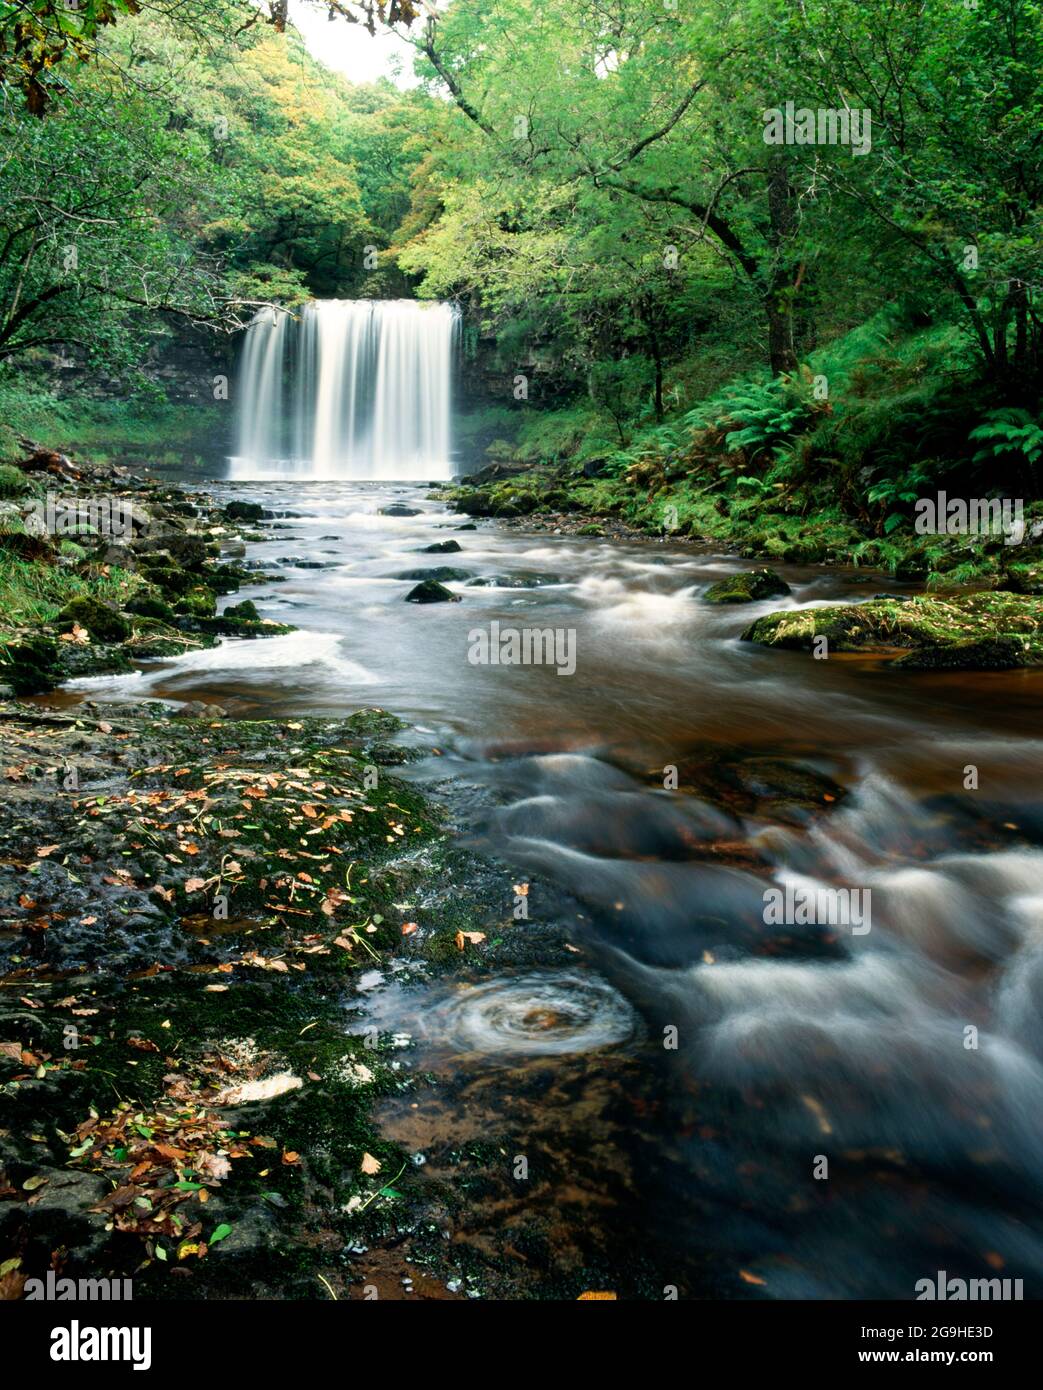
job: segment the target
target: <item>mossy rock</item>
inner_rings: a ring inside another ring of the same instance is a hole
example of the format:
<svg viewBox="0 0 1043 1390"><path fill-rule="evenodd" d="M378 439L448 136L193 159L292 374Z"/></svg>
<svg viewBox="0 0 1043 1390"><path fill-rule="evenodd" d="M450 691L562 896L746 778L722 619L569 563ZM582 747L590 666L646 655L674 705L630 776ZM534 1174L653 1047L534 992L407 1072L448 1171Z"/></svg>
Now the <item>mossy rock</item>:
<svg viewBox="0 0 1043 1390"><path fill-rule="evenodd" d="M1043 662L1043 603L1032 597L992 591L946 597L916 596L905 602L887 597L865 603L776 613L758 619L743 632L741 640L796 650L813 650L824 637L829 651L916 652L918 656L900 664L905 669L1000 669Z"/></svg>
<svg viewBox="0 0 1043 1390"><path fill-rule="evenodd" d="M488 517L494 515L493 507L490 495L487 491L476 490L468 495L456 499L455 506L457 510L469 516Z"/></svg>
<svg viewBox="0 0 1043 1390"><path fill-rule="evenodd" d="M501 500L494 500L493 507L493 515L502 518L515 518L528 515L536 511L539 504L538 499L533 493L518 493L506 494Z"/></svg>
<svg viewBox="0 0 1043 1390"><path fill-rule="evenodd" d="M150 582L156 585L164 594L177 598L187 593L196 584L196 578L177 567L162 562L148 563L143 559L142 568Z"/></svg>
<svg viewBox="0 0 1043 1390"><path fill-rule="evenodd" d="M170 605L156 595L143 594L131 599L125 606L125 611L141 618L156 620L165 623L170 623L174 617L174 612Z"/></svg>
<svg viewBox="0 0 1043 1390"><path fill-rule="evenodd" d="M177 612L200 617L212 617L216 615L216 596L213 590L205 586L197 585L188 590L175 606Z"/></svg>
<svg viewBox="0 0 1043 1390"><path fill-rule="evenodd" d="M208 565L200 568L198 573L209 588L219 595L226 595L237 591L244 582L250 583L257 582L268 577L254 574L250 571L238 566L223 564L221 565Z"/></svg>
<svg viewBox="0 0 1043 1390"><path fill-rule="evenodd" d="M443 602L460 602L460 596L454 594L440 583L430 580L425 580L417 584L405 597L405 601L418 604L429 604Z"/></svg>
<svg viewBox="0 0 1043 1390"><path fill-rule="evenodd" d="M1019 668L1027 664L1022 641L1012 636L996 636L975 641L951 643L912 651L898 658L893 664L894 668L915 671L1003 670Z"/></svg>
<svg viewBox="0 0 1043 1390"><path fill-rule="evenodd" d="M1003 574L1000 587L1005 590L1024 595L1043 595L1043 560L1032 563L1013 563L1008 565Z"/></svg>
<svg viewBox="0 0 1043 1390"><path fill-rule="evenodd" d="M704 601L714 604L748 603L791 593L790 586L775 572L767 568L761 568L732 575L711 585L704 595Z"/></svg>
<svg viewBox="0 0 1043 1390"><path fill-rule="evenodd" d="M111 606L87 595L80 595L70 600L57 616L55 623L61 631L71 631L75 625L85 629L93 641L101 643L116 643L124 641L131 635L131 623L124 615Z"/></svg>
<svg viewBox="0 0 1043 1390"><path fill-rule="evenodd" d="M53 690L64 677L60 662L59 643L43 634L32 634L0 646L0 681L6 683L16 695L29 695Z"/></svg>
<svg viewBox="0 0 1043 1390"><path fill-rule="evenodd" d="M254 603L250 600L245 600L237 604L228 606L223 612L222 617L239 622L261 622L260 615Z"/></svg>
<svg viewBox="0 0 1043 1390"><path fill-rule="evenodd" d="M257 503L242 501L232 501L225 506L222 513L226 520L233 521L259 521L271 515L263 506Z"/></svg>

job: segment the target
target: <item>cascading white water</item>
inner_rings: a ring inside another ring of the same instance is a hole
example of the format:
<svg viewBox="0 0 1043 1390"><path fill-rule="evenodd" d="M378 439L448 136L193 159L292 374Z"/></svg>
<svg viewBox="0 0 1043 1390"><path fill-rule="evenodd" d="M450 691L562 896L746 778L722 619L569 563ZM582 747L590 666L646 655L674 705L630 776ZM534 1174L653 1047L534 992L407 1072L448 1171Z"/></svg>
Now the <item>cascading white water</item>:
<svg viewBox="0 0 1043 1390"><path fill-rule="evenodd" d="M453 305L410 301L334 300L309 302L297 318L285 311L261 310L246 333L238 388L239 438L232 476L241 478L300 477L424 481L450 478L450 405L452 362L457 315Z"/></svg>

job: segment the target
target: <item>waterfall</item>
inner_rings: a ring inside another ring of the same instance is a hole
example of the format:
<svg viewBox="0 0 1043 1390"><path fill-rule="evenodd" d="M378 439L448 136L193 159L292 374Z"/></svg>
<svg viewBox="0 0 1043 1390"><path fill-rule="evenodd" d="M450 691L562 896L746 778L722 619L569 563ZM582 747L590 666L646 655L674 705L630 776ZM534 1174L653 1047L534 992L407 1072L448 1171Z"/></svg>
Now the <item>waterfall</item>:
<svg viewBox="0 0 1043 1390"><path fill-rule="evenodd" d="M281 310L261 309L246 332L237 394L239 434L232 475L244 478L277 477L430 480L450 478L450 411L451 373L457 314L452 305L411 301L330 300L307 303L297 317Z"/></svg>

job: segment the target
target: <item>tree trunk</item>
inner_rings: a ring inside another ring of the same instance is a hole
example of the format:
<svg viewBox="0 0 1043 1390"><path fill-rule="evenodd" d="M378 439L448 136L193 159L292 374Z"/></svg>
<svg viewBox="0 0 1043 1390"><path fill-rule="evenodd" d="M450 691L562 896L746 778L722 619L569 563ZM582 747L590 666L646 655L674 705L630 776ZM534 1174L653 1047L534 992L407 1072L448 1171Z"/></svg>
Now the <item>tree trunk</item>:
<svg viewBox="0 0 1043 1390"><path fill-rule="evenodd" d="M797 278L799 271L792 258L791 245L796 227L792 187L789 180L786 158L780 154L773 160L768 181L769 242L771 253L768 284L765 297L768 332L769 361L773 374L792 373L797 368L797 357L794 339L793 308L798 289Z"/></svg>

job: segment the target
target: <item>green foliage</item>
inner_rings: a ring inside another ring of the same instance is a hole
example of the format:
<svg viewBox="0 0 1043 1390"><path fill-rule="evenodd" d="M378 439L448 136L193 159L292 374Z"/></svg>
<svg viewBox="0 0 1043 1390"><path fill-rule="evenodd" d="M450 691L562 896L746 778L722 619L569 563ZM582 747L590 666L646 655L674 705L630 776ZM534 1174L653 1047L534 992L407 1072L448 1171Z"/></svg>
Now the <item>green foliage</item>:
<svg viewBox="0 0 1043 1390"><path fill-rule="evenodd" d="M16 467L0 463L0 498L11 499L23 496L31 487L31 482L27 475Z"/></svg>
<svg viewBox="0 0 1043 1390"><path fill-rule="evenodd" d="M982 447L974 455L974 462L983 462L1012 455L1023 459L1034 467L1043 457L1043 425L1026 410L1009 407L992 411L983 422L970 432L969 440L982 443Z"/></svg>

